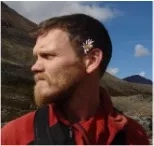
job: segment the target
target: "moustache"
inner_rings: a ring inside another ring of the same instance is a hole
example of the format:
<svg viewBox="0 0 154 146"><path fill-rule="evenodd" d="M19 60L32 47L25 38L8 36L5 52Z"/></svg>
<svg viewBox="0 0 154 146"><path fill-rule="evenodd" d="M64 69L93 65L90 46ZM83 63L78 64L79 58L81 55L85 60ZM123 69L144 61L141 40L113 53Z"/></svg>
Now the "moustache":
<svg viewBox="0 0 154 146"><path fill-rule="evenodd" d="M46 76L43 74L38 74L34 75L34 79L36 83L38 81L41 80L47 80L47 76Z"/></svg>

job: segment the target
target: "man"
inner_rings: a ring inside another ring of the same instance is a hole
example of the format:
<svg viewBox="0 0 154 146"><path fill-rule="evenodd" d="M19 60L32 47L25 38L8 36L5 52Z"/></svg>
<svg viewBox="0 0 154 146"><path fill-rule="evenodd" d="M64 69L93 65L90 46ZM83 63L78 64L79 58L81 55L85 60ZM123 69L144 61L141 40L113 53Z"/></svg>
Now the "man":
<svg viewBox="0 0 154 146"><path fill-rule="evenodd" d="M8 123L2 130L2 144L64 144L73 144L82 145L86 144L91 145L108 145L115 144L140 145L149 144L147 135L141 126L133 120L119 113L113 108L110 97L106 91L99 86L99 80L104 73L110 60L112 52L112 47L110 38L108 33L104 26L97 20L89 16L82 14L73 14L49 19L41 23L34 35L37 39L36 44L33 50L33 54L36 59L35 63L32 67L36 84L34 89L35 101L38 107L40 107L39 112L32 112ZM69 130L69 135L67 135L67 126Z"/></svg>

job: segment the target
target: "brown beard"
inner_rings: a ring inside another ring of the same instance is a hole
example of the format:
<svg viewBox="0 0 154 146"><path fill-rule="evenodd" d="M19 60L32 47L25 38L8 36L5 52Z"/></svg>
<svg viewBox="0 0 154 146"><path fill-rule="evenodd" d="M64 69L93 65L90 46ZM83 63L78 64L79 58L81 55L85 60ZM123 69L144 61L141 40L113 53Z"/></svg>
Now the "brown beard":
<svg viewBox="0 0 154 146"><path fill-rule="evenodd" d="M68 102L72 100L71 99L73 95L73 94L78 87L80 83L81 82L75 82L73 83L69 86L63 90L60 91L54 95L51 96L53 96L52 98L49 94L48 98L46 95L46 98L40 96L43 96L40 94L40 90L38 90L34 89L35 98L35 102L36 100L38 104L39 102L39 105L37 106L41 107L46 105L50 103L53 103L57 105L58 106L62 106L66 104L66 103L70 103ZM40 99L43 98L43 100Z"/></svg>
<svg viewBox="0 0 154 146"><path fill-rule="evenodd" d="M35 101L36 103L39 107L43 106L47 104L54 103L58 105L60 105L65 104L71 100L73 94L78 87L82 81L85 74L86 73L81 72L77 74L75 69L75 72L73 67L72 69L66 70L65 68L63 71L64 74L68 80L68 83L67 80L65 80L63 82L63 77L60 83L63 86L57 86L56 84L54 85L53 79L52 81L49 76L48 76L43 73L39 73L34 76L36 82L40 80L43 80L48 84L49 88L47 89L50 89L50 87L55 86L58 90L52 94L52 93L47 94L43 95L40 86L38 89L36 84L35 86L34 93L35 97ZM57 79L59 79L61 77L57 75ZM81 67L77 69L79 70L82 69ZM75 76L72 74L76 74Z"/></svg>

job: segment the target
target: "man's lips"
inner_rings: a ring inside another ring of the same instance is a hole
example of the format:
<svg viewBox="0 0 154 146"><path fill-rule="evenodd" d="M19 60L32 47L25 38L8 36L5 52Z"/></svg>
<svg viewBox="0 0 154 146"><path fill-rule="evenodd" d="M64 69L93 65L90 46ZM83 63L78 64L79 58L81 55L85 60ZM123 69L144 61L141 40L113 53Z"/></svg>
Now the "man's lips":
<svg viewBox="0 0 154 146"><path fill-rule="evenodd" d="M34 79L36 83L40 81L45 81L45 79L41 78L36 78L38 79Z"/></svg>
<svg viewBox="0 0 154 146"><path fill-rule="evenodd" d="M41 76L34 76L35 83L36 82L45 80L45 78Z"/></svg>
<svg viewBox="0 0 154 146"><path fill-rule="evenodd" d="M45 79L40 79L36 80L36 82L41 81L45 81Z"/></svg>

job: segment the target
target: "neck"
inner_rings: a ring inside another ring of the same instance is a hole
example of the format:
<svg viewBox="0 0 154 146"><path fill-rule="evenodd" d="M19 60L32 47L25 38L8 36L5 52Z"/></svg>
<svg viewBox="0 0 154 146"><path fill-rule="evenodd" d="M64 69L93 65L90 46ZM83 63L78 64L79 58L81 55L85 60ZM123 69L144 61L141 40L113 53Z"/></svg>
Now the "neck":
<svg viewBox="0 0 154 146"><path fill-rule="evenodd" d="M73 95L73 96L69 102L62 107L64 114L67 118L69 121L74 122L84 121L89 119L90 117L94 116L96 112L100 105L100 100L99 87L98 82L95 83L93 82L81 86L77 89ZM91 85L88 87L87 85L88 85Z"/></svg>

